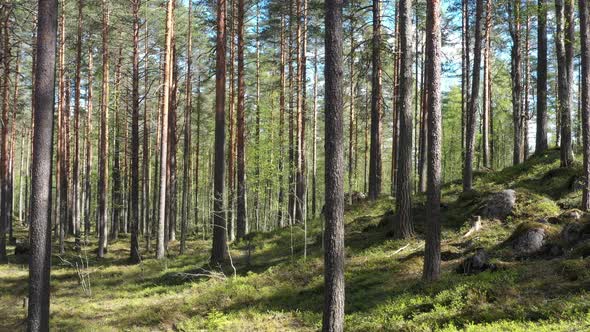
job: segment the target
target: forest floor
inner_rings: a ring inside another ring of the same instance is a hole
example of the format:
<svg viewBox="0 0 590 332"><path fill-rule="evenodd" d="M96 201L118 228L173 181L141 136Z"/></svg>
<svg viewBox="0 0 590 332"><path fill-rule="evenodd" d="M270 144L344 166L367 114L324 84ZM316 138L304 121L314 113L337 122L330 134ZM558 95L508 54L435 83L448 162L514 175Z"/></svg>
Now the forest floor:
<svg viewBox="0 0 590 332"><path fill-rule="evenodd" d="M431 284L422 282L424 197L416 197L414 213L417 235L413 240L394 240L389 235L392 199L384 198L374 202L361 202L346 209L346 329L352 331L388 330L393 331L590 331L590 257L590 245L579 246L556 257L534 256L518 257L506 242L519 224L555 216L580 205L581 193L572 189L572 184L581 175L580 164L573 169L559 169L559 151L552 150L541 156L535 156L524 164L501 171L476 174L475 193L461 194L460 182L448 184L444 187L443 272L441 280ZM307 258L303 258L303 229L298 226L264 234L253 234L251 241L231 245L236 277L231 267L224 268L222 273L209 273L220 269L207 265L210 241L191 239L187 255L178 256L178 242L171 243L169 259L156 261L151 253L138 265L127 265L129 237L123 236L109 246L108 258L98 261L94 258L95 243L90 243L81 254L54 255L52 272L51 325L54 331L153 331L166 330L189 331L203 330L252 331L311 331L320 329L323 303L323 272L320 218L309 224ZM25 312L23 301L27 293L27 261L10 255L10 264L0 266L0 331L24 330ZM484 220L482 230L467 238L463 237L487 194L509 188L516 189L517 205L513 214L504 222ZM472 275L458 274L455 269L477 248L485 248L498 270ZM88 268L75 269L83 262L88 262ZM552 225L556 233L564 225ZM27 237L23 229L18 236Z"/></svg>

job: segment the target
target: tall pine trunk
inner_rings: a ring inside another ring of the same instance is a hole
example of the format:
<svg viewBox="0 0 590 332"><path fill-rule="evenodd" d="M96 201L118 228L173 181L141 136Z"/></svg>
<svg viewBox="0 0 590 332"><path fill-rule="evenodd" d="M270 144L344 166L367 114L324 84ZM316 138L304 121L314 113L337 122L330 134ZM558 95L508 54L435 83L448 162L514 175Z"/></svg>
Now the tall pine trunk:
<svg viewBox="0 0 590 332"><path fill-rule="evenodd" d="M38 0L38 10L44 15L39 15L37 29L35 86L33 95L34 103L34 125L33 143L34 151L31 170L36 176L32 177L32 185L30 213L30 243L29 282L28 331L49 331L50 285L51 239L51 193L53 142L52 136L53 127L55 88L55 64L57 33L57 0Z"/></svg>
<svg viewBox="0 0 590 332"><path fill-rule="evenodd" d="M399 30L401 63L400 61L399 94L398 113L400 118L399 131L399 150L397 168L396 212L397 214L394 224L394 235L399 238L406 238L411 236L413 232L411 209L412 165L412 107L412 88L413 82L412 65L413 61L412 32L412 0L400 0L399 7L399 15L400 23Z"/></svg>
<svg viewBox="0 0 590 332"><path fill-rule="evenodd" d="M432 0L427 3L426 42L426 80L428 124L428 167L427 176L426 239L423 278L428 281L436 280L440 277L441 253L441 231L440 227L441 223L440 207L442 178L441 173L442 151L441 79L441 16L440 0Z"/></svg>
<svg viewBox="0 0 590 332"><path fill-rule="evenodd" d="M373 20L372 51L372 87L371 110L371 136L369 174L369 198L375 200L381 193L382 179L382 160L381 155L382 135L381 131L382 101L381 53L381 19L380 0L373 0Z"/></svg>
<svg viewBox="0 0 590 332"><path fill-rule="evenodd" d="M215 104L215 143L214 196L213 219L213 234L212 253L211 258L212 262L222 262L228 257L226 221L223 202L225 161L225 113L226 55L226 37L225 26L226 0L217 0L217 28L216 51L216 84L215 89L216 93Z"/></svg>
<svg viewBox="0 0 590 332"><path fill-rule="evenodd" d="M325 116L326 132L325 149L326 153L325 176L326 189L325 194L325 228L325 251L324 258L325 270L324 275L325 283L323 321L323 331L336 332L344 331L344 303L345 293L344 266L345 262L344 245L344 159L343 147L344 141L343 61L343 55L342 0L325 0L325 43L326 57L324 70L326 111Z"/></svg>

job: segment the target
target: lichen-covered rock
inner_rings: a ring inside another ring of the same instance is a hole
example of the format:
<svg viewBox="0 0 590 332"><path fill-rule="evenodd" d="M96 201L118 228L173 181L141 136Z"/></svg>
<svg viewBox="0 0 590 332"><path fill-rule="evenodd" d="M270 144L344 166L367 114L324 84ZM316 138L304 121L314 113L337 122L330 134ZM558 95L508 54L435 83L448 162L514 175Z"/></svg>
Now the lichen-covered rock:
<svg viewBox="0 0 590 332"><path fill-rule="evenodd" d="M486 202L481 212L482 216L489 219L496 219L503 220L510 215L513 211L515 207L516 203L516 193L513 189L508 189L494 194L489 197Z"/></svg>
<svg viewBox="0 0 590 332"><path fill-rule="evenodd" d="M579 210L575 209L571 209L571 210L566 211L560 215L560 219L567 221L575 221L581 219L582 215L583 217L583 212Z"/></svg>
<svg viewBox="0 0 590 332"><path fill-rule="evenodd" d="M537 228L530 228L523 231L514 238L512 246L519 254L530 254L538 252L542 249L545 243L546 233L545 229L542 226Z"/></svg>
<svg viewBox="0 0 590 332"><path fill-rule="evenodd" d="M561 237L563 241L570 245L574 244L583 240L590 239L590 224L586 223L577 222L573 222L568 224L564 226L561 233Z"/></svg>
<svg viewBox="0 0 590 332"><path fill-rule="evenodd" d="M491 264L487 261L489 260L487 252L482 248L477 248L473 256L466 258L457 269L457 272L461 274L475 274L480 273L487 270L496 270L496 266L493 264Z"/></svg>

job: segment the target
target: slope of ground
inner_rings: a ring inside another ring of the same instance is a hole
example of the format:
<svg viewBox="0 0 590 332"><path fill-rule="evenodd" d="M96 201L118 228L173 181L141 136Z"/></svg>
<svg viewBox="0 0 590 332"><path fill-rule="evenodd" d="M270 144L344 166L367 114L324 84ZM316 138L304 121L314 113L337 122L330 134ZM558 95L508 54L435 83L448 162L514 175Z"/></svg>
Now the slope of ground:
<svg viewBox="0 0 590 332"><path fill-rule="evenodd" d="M390 237L392 199L388 198L356 204L346 211L346 329L352 331L460 331L590 331L590 258L590 247L580 246L551 257L540 255L527 257L517 256L506 242L522 223L533 223L542 218L556 217L565 210L579 205L580 192L575 190L580 169L559 169L558 151L552 150L521 165L498 172L477 174L474 193L461 194L460 184L449 184L444 188L443 275L440 281L428 285L421 281L423 241L423 197L417 197L414 211L417 234L412 240L395 240ZM54 330L65 331L227 330L232 331L312 331L321 328L323 278L321 222L320 218L310 222L306 259L304 253L302 226L296 226L266 234L253 234L248 241L232 245L233 266L217 267L207 265L209 241L193 237L187 254L179 257L177 243L172 244L170 258L156 262L149 253L140 265L126 265L129 238L124 236L110 245L107 260L94 260L95 243L90 243L77 255L53 256L51 325ZM27 277L26 260L11 255L9 265L0 266L0 330L12 331L24 329L25 311L23 301L27 293ZM464 237L487 194L508 188L516 189L518 206L505 222L484 220L482 230L466 238ZM478 248L486 249L497 269L472 275L458 274L455 269ZM563 225L550 225L557 234ZM27 237L23 229L18 237Z"/></svg>

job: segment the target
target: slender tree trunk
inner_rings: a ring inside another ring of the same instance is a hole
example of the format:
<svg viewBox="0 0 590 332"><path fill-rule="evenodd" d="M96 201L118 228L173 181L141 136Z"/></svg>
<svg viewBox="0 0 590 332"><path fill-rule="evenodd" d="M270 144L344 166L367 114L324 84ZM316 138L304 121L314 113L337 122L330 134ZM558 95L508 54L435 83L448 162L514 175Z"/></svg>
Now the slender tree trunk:
<svg viewBox="0 0 590 332"><path fill-rule="evenodd" d="M522 134L521 118L522 114L521 95L522 88L521 75L521 56L520 41L521 27L520 10L521 5L519 1L514 1L513 3L509 3L508 8L511 14L510 23L510 34L512 39L511 58L512 101L513 107L514 144L513 151L513 164L518 164L523 161L521 157L522 145L522 141L520 138Z"/></svg>
<svg viewBox="0 0 590 332"><path fill-rule="evenodd" d="M261 118L260 95L260 18L260 2L256 2L256 28L255 33L256 39L255 43L256 53L256 94L255 98L256 108L256 114L255 143L257 147L260 147L260 140L261 128L260 124ZM255 176L256 184L254 202L254 209L256 228L257 232L259 230L260 216L260 200L261 182L260 173L261 171L260 166L261 154L258 150L256 154Z"/></svg>
<svg viewBox="0 0 590 332"><path fill-rule="evenodd" d="M491 168L490 143L490 124L492 120L490 116L491 112L491 58L492 54L491 43L492 21L492 5L491 0L486 0L486 11L485 34L484 67L483 98L482 127L482 144L483 166L486 168Z"/></svg>
<svg viewBox="0 0 590 332"><path fill-rule="evenodd" d="M238 0L229 0L231 5L230 11L231 13L229 25L229 61L228 65L229 75L229 83L228 87L229 101L228 113L229 127L229 145L227 161L227 167L228 177L227 184L228 188L227 217L227 229L229 241L233 241L235 236L234 221L235 193L235 171L236 147L235 121L234 117L235 111L235 70L234 66L235 60L235 47L237 14L237 6Z"/></svg>
<svg viewBox="0 0 590 332"><path fill-rule="evenodd" d="M80 195L80 185L79 183L80 169L79 165L80 161L80 144L79 140L80 122L81 83L82 50L82 32L83 10L83 0L78 0L78 20L76 50L76 63L75 86L75 107L74 111L75 115L75 146L73 170L73 183L74 223L75 230L74 231L76 248L79 248L80 244L80 210L81 206Z"/></svg>
<svg viewBox="0 0 590 332"><path fill-rule="evenodd" d="M112 195L111 194L112 207L111 236L113 240L117 240L120 229L123 203L122 192L122 169L120 159L121 147L121 122L119 114L120 112L119 108L120 104L121 84L122 49L123 48L119 48L119 53L115 71L114 102L114 121L113 154L113 165L112 172L113 180Z"/></svg>
<svg viewBox="0 0 590 332"><path fill-rule="evenodd" d="M382 139L381 126L382 108L381 55L381 19L380 0L373 0L373 10L372 63L372 87L371 110L371 138L369 174L369 198L375 200L381 194L382 178L382 164L381 151Z"/></svg>
<svg viewBox="0 0 590 332"><path fill-rule="evenodd" d="M463 173L463 190L466 191L471 190L473 186L473 162L475 150L475 135L477 111L479 104L480 78L481 57L482 35L482 29L484 5L483 0L477 0L476 9L475 37L472 87L467 116L466 150L465 155L465 161Z"/></svg>
<svg viewBox="0 0 590 332"><path fill-rule="evenodd" d="M556 36L556 46L558 62L558 103L560 119L561 139L560 145L561 155L561 167L567 167L571 166L574 160L572 145L571 122L571 118L573 79L573 55L574 35L573 0L556 0L555 4L556 8L557 29Z"/></svg>
<svg viewBox="0 0 590 332"><path fill-rule="evenodd" d="M185 120L184 137L184 150L183 183L181 231L180 253L184 255L186 248L186 242L188 230L189 206L189 195L190 179L189 177L191 161L190 154L191 137L192 125L191 121L192 109L192 81L191 83L192 72L192 2L189 1L187 43L187 65L186 88Z"/></svg>
<svg viewBox="0 0 590 332"><path fill-rule="evenodd" d="M225 261L228 256L226 222L223 209L224 174L225 170L225 94L226 73L225 70L226 60L225 56L226 48L225 16L226 12L226 0L217 0L217 29L216 52L216 69L215 130L215 155L214 188L213 234L212 253L211 258L212 262L220 262Z"/></svg>
<svg viewBox="0 0 590 332"><path fill-rule="evenodd" d="M349 134L348 157L348 204L353 204L352 200L354 188L354 181L353 177L354 173L354 155L356 151L353 151L354 143L355 114L355 86L354 82L355 68L355 41L354 37L355 27L355 15L354 10L356 9L354 0L350 1L351 14L350 21L350 66L349 75L350 82L349 91L350 95L349 116ZM315 129L315 122L314 127Z"/></svg>
<svg viewBox="0 0 590 332"><path fill-rule="evenodd" d="M312 162L312 215L315 219L317 210L317 126L318 104L318 48L316 47L314 51L314 71L313 94L313 120L312 127L313 133Z"/></svg>
<svg viewBox="0 0 590 332"><path fill-rule="evenodd" d="M133 18L133 43L132 66L132 101L131 142L131 183L129 195L130 195L130 224L131 228L130 261L133 263L137 263L141 260L139 250L139 243L138 239L139 227L139 138L139 28L139 18L140 0L132 0L131 7Z"/></svg>
<svg viewBox="0 0 590 332"><path fill-rule="evenodd" d="M280 228L284 227L284 215L283 211L284 199L284 143L284 132L285 112L286 108L285 101L286 78L285 69L286 62L285 51L285 18L283 15L281 18L280 43L280 82L279 105L280 110L279 121L279 146L280 154L278 164L279 182L278 205L278 216L277 221Z"/></svg>
<svg viewBox="0 0 590 332"><path fill-rule="evenodd" d="M102 71L101 111L100 140L99 162L98 205L99 242L98 257L103 258L106 252L108 231L107 227L108 214L107 207L108 169L108 119L109 97L109 51L108 47L109 21L109 10L107 0L102 0L102 7L103 11L102 22L103 26L102 35L102 63L103 61Z"/></svg>
<svg viewBox="0 0 590 332"><path fill-rule="evenodd" d="M344 266L345 262L344 247L344 160L343 145L344 141L343 68L343 37L342 18L343 0L325 0L325 47L326 52L325 77L326 114L325 112L326 134L325 147L326 153L325 176L326 189L325 194L325 218L326 222L325 243L326 248L324 256L325 270L324 274L325 282L323 321L323 331L336 332L344 330L344 303L345 293Z"/></svg>
<svg viewBox="0 0 590 332"><path fill-rule="evenodd" d="M426 217L426 239L423 278L428 281L437 280L440 276L441 254L441 219L440 208L442 179L441 172L442 127L441 104L441 28L440 24L441 6L440 0L432 0L427 3L426 58L427 105L429 126L428 135L428 181Z"/></svg>
<svg viewBox="0 0 590 332"><path fill-rule="evenodd" d="M245 166L245 124L245 95L244 62L244 29L245 7L244 0L238 0L237 24L238 44L237 50L238 70L238 93L237 124L237 240L243 239L248 231L248 226L246 206L246 189Z"/></svg>
<svg viewBox="0 0 590 332"><path fill-rule="evenodd" d="M400 66L400 84L399 91L400 99L398 105L398 113L400 118L399 139L399 150L397 178L396 203L396 207L397 217L394 224L394 232L396 237L401 238L407 238L413 234L411 207L412 155L412 87L413 83L412 70L413 57L412 44L412 21L411 17L412 7L412 0L400 0L399 7L400 29L399 38L401 39L400 48L401 65Z"/></svg>
<svg viewBox="0 0 590 332"><path fill-rule="evenodd" d="M55 58L57 35L57 0L38 0L38 11L44 15L39 15L37 30L35 85L33 97L34 101L34 122L32 172L36 176L32 178L32 183L30 221L30 243L29 280L28 331L49 331L50 287L51 246L51 192L53 141L52 137L54 112L55 80Z"/></svg>
<svg viewBox="0 0 590 332"><path fill-rule="evenodd" d="M581 60L582 72L581 76L582 92L581 101L582 111L583 167L585 181L582 196L582 209L586 211L590 210L590 121L590 95L589 91L590 87L590 45L589 8L586 0L579 0L578 3L580 19L581 53Z"/></svg>
<svg viewBox="0 0 590 332"><path fill-rule="evenodd" d="M9 28L10 21L9 16L9 9L3 8L0 12L3 25L2 34L2 63L3 67L2 92L2 102L1 144L0 167L0 263L7 263L6 238L9 225L8 210L8 183L9 169L8 171L9 158L8 151L9 147L8 143L9 121L9 87L10 65L10 47Z"/></svg>
<svg viewBox="0 0 590 332"><path fill-rule="evenodd" d="M165 256L165 247L166 239L165 237L167 185L168 135L168 121L169 123L168 115L171 89L172 79L172 52L173 29L174 0L168 0L167 7L166 32L166 45L164 66L163 91L161 114L160 147L160 183L159 206L159 210L157 246L156 259L163 259Z"/></svg>
<svg viewBox="0 0 590 332"><path fill-rule="evenodd" d="M89 47L88 54L88 71L87 94L87 112L85 142L86 149L85 176L85 191L84 216L85 224L84 231L86 241L90 233L91 225L90 221L91 217L91 207L92 185L91 179L92 171L92 149L91 138L90 136L92 132L93 96L93 60L92 47Z"/></svg>
<svg viewBox="0 0 590 332"><path fill-rule="evenodd" d="M150 135L150 116L148 113L148 104L147 97L149 90L149 72L148 68L149 64L149 34L147 18L147 3L146 6L145 30L144 51L144 82L143 133L143 140L142 171L142 190L143 194L142 199L142 217L141 219L143 226L142 230L146 241L147 250L150 251L150 226L153 221L149 216L150 212L150 161L149 137Z"/></svg>

